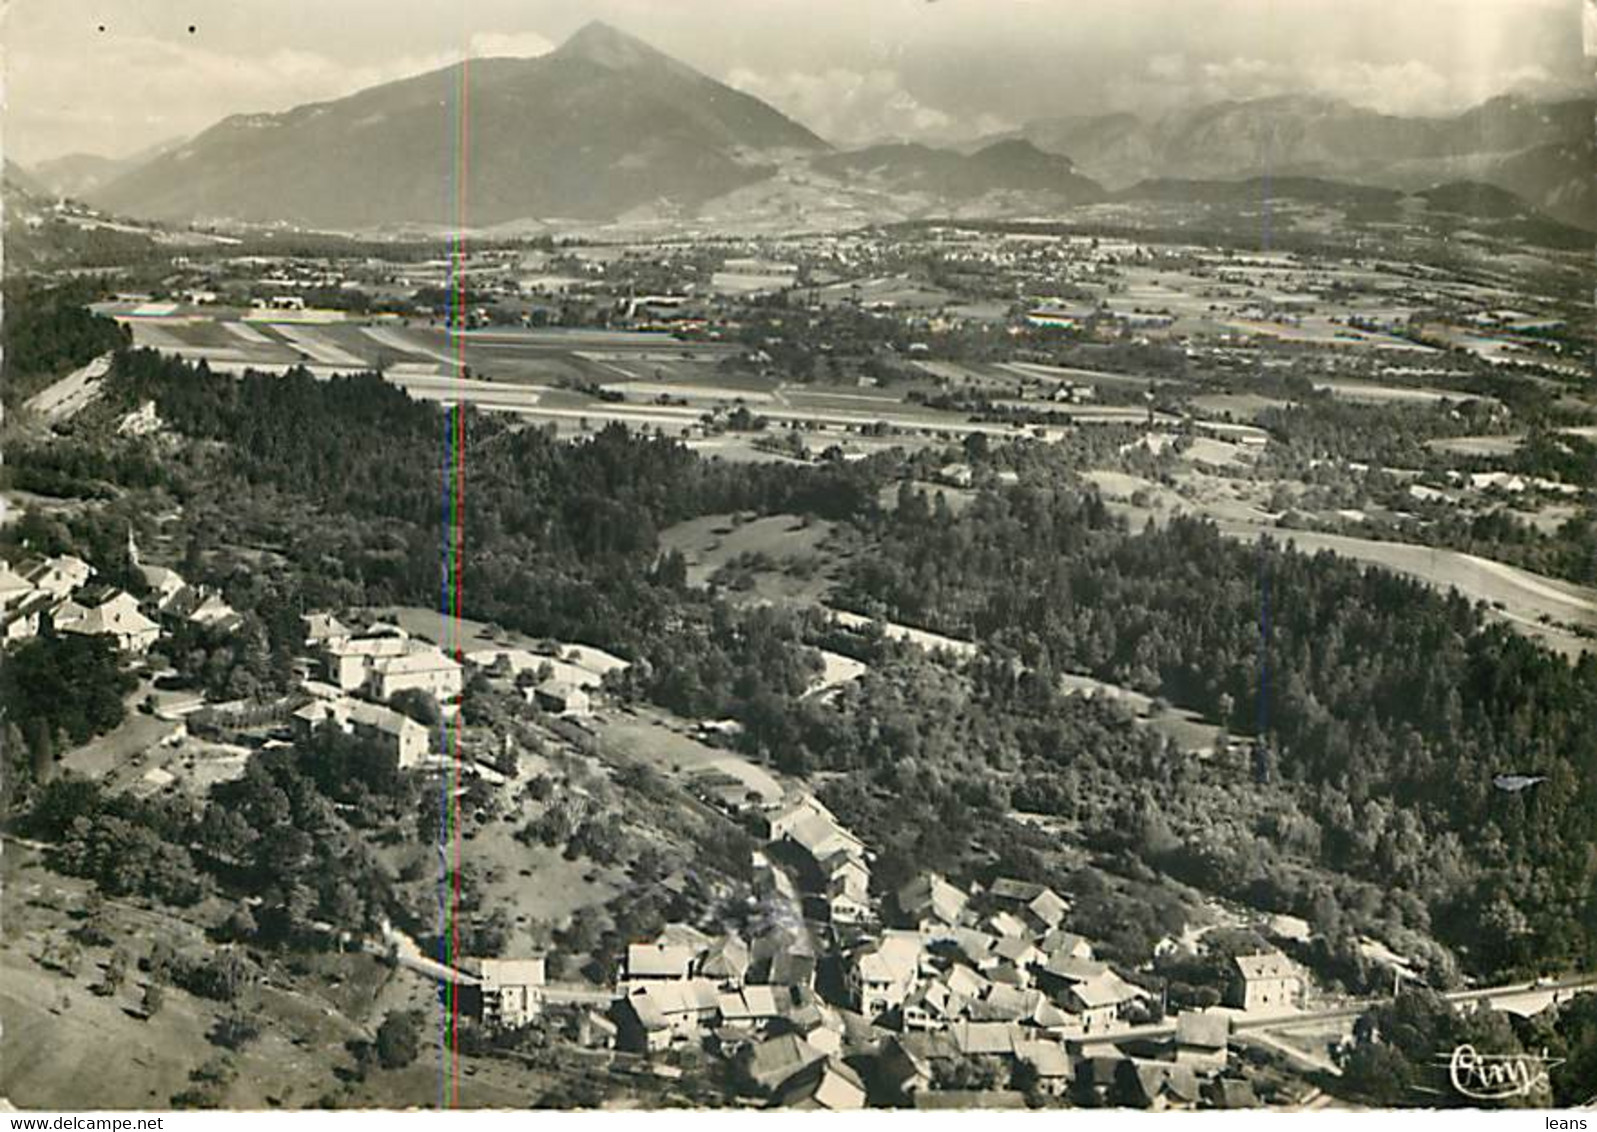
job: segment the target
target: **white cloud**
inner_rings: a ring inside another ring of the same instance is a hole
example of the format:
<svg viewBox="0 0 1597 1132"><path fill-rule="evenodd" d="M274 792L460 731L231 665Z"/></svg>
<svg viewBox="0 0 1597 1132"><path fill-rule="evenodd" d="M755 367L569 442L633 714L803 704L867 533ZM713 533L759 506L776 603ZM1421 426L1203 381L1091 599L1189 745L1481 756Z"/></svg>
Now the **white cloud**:
<svg viewBox="0 0 1597 1132"><path fill-rule="evenodd" d="M470 40L470 52L473 57L532 57L545 54L553 50L556 45L546 37L534 32L518 33L489 32L475 34Z"/></svg>
<svg viewBox="0 0 1597 1132"><path fill-rule="evenodd" d="M835 68L820 72L761 73L741 66L728 74L728 85L765 100L831 142L846 147L886 139L948 140L961 139L1013 128L1013 124L991 114L956 115L920 101L904 87L898 73L884 68L863 71Z"/></svg>
<svg viewBox="0 0 1597 1132"><path fill-rule="evenodd" d="M1506 90L1538 91L1559 89L1553 75L1539 65L1484 69L1465 75L1447 75L1420 59L1383 63L1324 57L1300 62L1239 57L1195 63L1178 55L1160 55L1147 61L1144 73L1115 80L1108 89L1110 103L1166 110L1228 100L1246 100L1290 94L1316 95L1395 115L1446 115Z"/></svg>

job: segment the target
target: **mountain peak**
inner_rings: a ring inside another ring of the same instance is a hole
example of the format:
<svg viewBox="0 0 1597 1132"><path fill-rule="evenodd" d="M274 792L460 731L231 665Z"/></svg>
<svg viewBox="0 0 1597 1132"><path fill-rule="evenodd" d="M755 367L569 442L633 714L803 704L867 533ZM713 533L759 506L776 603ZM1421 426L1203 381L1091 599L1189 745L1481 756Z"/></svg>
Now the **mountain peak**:
<svg viewBox="0 0 1597 1132"><path fill-rule="evenodd" d="M568 58L578 58L614 70L622 70L648 63L655 63L669 58L643 41L601 20L592 20L571 35L557 50L556 55Z"/></svg>

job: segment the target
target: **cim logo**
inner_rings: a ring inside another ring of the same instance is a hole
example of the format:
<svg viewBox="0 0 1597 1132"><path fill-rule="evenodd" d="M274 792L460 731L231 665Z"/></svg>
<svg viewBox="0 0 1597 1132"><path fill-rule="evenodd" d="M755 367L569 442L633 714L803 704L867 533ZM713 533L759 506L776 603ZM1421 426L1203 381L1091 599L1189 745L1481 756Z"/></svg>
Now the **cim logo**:
<svg viewBox="0 0 1597 1132"><path fill-rule="evenodd" d="M1480 1101L1496 1101L1529 1095L1538 1085L1548 1081L1550 1069L1563 1062L1546 1054L1482 1054L1471 1045L1465 1044L1454 1049L1447 1062L1451 1084L1458 1093L1467 1098Z"/></svg>

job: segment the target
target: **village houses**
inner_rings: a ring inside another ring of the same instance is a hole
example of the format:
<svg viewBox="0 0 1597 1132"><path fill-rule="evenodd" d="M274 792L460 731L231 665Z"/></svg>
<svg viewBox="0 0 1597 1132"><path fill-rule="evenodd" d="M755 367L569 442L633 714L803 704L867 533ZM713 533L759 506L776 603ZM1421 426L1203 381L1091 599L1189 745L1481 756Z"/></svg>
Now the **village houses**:
<svg viewBox="0 0 1597 1132"><path fill-rule="evenodd" d="M89 636L110 635L120 650L133 653L143 653L156 643L160 634L159 626L140 611L138 601L126 592L112 587L83 588L55 609L51 617L56 631Z"/></svg>

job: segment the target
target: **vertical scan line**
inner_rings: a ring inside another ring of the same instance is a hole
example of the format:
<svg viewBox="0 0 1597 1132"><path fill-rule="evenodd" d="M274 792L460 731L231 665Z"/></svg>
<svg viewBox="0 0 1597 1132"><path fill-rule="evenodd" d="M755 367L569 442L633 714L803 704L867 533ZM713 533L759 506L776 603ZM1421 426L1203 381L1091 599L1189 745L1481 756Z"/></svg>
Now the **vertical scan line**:
<svg viewBox="0 0 1597 1132"><path fill-rule="evenodd" d="M455 193L453 313L457 329L457 381L465 375L465 340L462 332L467 324L466 263L467 202L470 158L470 61L468 52L458 68ZM461 634L465 488L465 405L457 397L448 418L452 428L453 473L452 544L452 623L449 644L453 658L461 660ZM460 913L463 848L460 807L462 746L462 721L457 703L452 718L451 762L453 787L451 791L452 826L455 846L455 862L451 922L451 948L458 961L461 937ZM451 1033L452 1107L459 1107L461 1073L459 1043L460 987L456 986L451 998Z"/></svg>
<svg viewBox="0 0 1597 1132"><path fill-rule="evenodd" d="M1269 546L1260 543L1260 630L1259 685L1256 712L1255 750L1262 756L1266 751L1270 713L1270 591ZM1261 251L1268 256L1273 247L1273 180L1275 151L1272 136L1266 133L1263 165ZM1265 18L1272 23L1273 5L1265 4ZM1267 40L1274 37L1274 26L1268 28ZM1261 356L1258 376L1262 376L1263 360Z"/></svg>
<svg viewBox="0 0 1597 1132"><path fill-rule="evenodd" d="M453 466L452 433L446 413L441 443L443 458L441 465L442 492L441 503L442 519L439 548L442 568L440 578L440 618L446 620L451 603L452 571L450 567L454 501L451 479ZM440 778L437 844L438 882L436 935L438 961L446 967L449 963L447 936L450 921L448 856L445 849L450 827L450 783L446 775ZM453 995L453 985L446 980L440 982L438 994L437 1046L439 1061L439 1108L447 1104L446 1060L449 1054L449 1036L446 1029L448 1013ZM444 721L440 720L440 744L445 740Z"/></svg>

